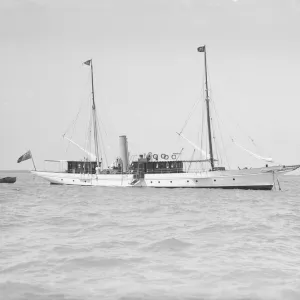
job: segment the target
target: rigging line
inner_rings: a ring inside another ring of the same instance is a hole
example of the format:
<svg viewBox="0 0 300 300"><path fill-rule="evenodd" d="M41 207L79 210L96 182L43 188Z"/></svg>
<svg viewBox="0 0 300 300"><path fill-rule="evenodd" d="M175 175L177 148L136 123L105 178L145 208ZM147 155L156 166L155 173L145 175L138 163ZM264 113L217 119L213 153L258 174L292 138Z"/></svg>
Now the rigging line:
<svg viewBox="0 0 300 300"><path fill-rule="evenodd" d="M73 125L71 134L70 135L70 139L73 139L73 137L75 130L76 125L79 115L79 114L81 111L83 107L83 102L85 101L82 101L80 108L75 119L74 120L71 125ZM70 145L70 141L68 141L67 148L66 147L66 151L67 153ZM65 136L69 130L71 126L70 125L68 129L63 135L64 138Z"/></svg>
<svg viewBox="0 0 300 300"><path fill-rule="evenodd" d="M92 121L92 113L90 109L89 110L89 122L87 127L86 136L86 142L87 146L91 145L89 144L90 142L91 136L90 138L91 133ZM90 108L92 101L91 96L89 99L88 107Z"/></svg>
<svg viewBox="0 0 300 300"><path fill-rule="evenodd" d="M234 143L242 149L249 153L250 154L256 157L257 158L259 157L257 156L262 157L258 155L257 154L253 155L254 153L246 149L235 142L231 134L229 134L229 136L233 143ZM223 125L226 129L226 126L224 126L224 123L223 123L221 118L220 118L217 110L215 106L214 108L216 112L216 116L217 114L218 116L220 119L220 120L223 124ZM259 150L257 146L256 145L257 150Z"/></svg>
<svg viewBox="0 0 300 300"><path fill-rule="evenodd" d="M99 146L100 158L103 165L103 155L105 159L106 157L105 149L104 147L104 143L101 131L100 132L100 128L98 122L98 120L96 125L98 130L99 143L101 144ZM101 166L102 168L104 167L102 166Z"/></svg>
<svg viewBox="0 0 300 300"><path fill-rule="evenodd" d="M104 145L104 141L102 136L102 132L101 132L98 120L98 117L96 120L97 126L99 130L98 132L100 137L100 141L101 145L100 144L101 161L103 159L102 155L103 153L104 157L107 167L108 165L108 161ZM101 152L101 147L102 145L102 150Z"/></svg>
<svg viewBox="0 0 300 300"><path fill-rule="evenodd" d="M90 115L89 122L86 134L86 140L85 142L87 149L89 149L91 153L92 151L91 141L92 129L92 115L90 110Z"/></svg>
<svg viewBox="0 0 300 300"><path fill-rule="evenodd" d="M243 147L232 139L232 142L236 144L239 147L253 156L258 159L264 160L270 162L274 162L272 158L266 158L254 153L251 151Z"/></svg>
<svg viewBox="0 0 300 300"><path fill-rule="evenodd" d="M219 159L222 164L222 159L219 158L221 157L219 152L217 140L216 135L215 126L214 122L211 121L211 125L212 129L213 139L215 150L215 151L218 161ZM212 117L211 120L213 119Z"/></svg>
<svg viewBox="0 0 300 300"><path fill-rule="evenodd" d="M197 98L193 105L193 106L188 116L188 117L185 122L180 132L180 134L181 134L187 125L187 124L191 117L193 113L194 112L201 101L199 100L202 100ZM202 79L202 93L204 90L204 83Z"/></svg>
<svg viewBox="0 0 300 300"><path fill-rule="evenodd" d="M212 154L213 156L213 153L210 153L209 135L209 134L208 130L205 130L204 132L206 144L206 152L209 153L209 157L208 157L209 159ZM204 75L202 76L208 76L208 78L207 83L208 81L207 92L209 96L210 94L210 80L209 73L210 75L208 68L202 72L204 72ZM207 129L209 129L208 123L207 106L206 100L203 102L204 106L204 112L205 110L204 117L206 122ZM206 91L204 94L204 99L206 99Z"/></svg>
<svg viewBox="0 0 300 300"><path fill-rule="evenodd" d="M72 140L66 137L64 138L70 141L68 142L70 142L76 146L86 154L91 157L91 159L95 158L95 155L94 154L90 152L86 149L82 147L78 144Z"/></svg>
<svg viewBox="0 0 300 300"><path fill-rule="evenodd" d="M209 147L208 138L208 134L207 130L204 130L204 124L203 127L203 142L205 149L206 153L209 153ZM207 126L207 115L205 111L205 108L203 111L203 123L204 121ZM203 103L204 109L206 105L205 101L204 100ZM206 156L207 159L211 158L209 157L211 156ZM204 167L204 162L203 165Z"/></svg>
<svg viewBox="0 0 300 300"><path fill-rule="evenodd" d="M102 134L102 128L99 123L99 119L97 115L96 122L98 133L99 135L101 140L100 143L101 159L103 158L102 155L105 155L105 151L104 142ZM105 131L104 127L103 130ZM102 151L101 149L102 146Z"/></svg>
<svg viewBox="0 0 300 300"><path fill-rule="evenodd" d="M99 132L101 145L99 146L102 146L101 155L101 159L103 158L102 155L104 155L105 160L108 167L108 162L107 158L105 145L103 136L100 126L98 118L97 120L97 124ZM107 138L107 133L106 136ZM105 132L105 129L104 130Z"/></svg>
<svg viewBox="0 0 300 300"><path fill-rule="evenodd" d="M202 137L201 130L203 133L203 106L202 104L202 109L200 106L200 111L199 116L200 116L202 112L202 116L199 121L199 128L197 138L197 142L198 146L200 143L202 147ZM201 92L203 98L204 95L204 83L202 80L202 87ZM200 154L200 158L201 160L201 156Z"/></svg>
<svg viewBox="0 0 300 300"><path fill-rule="evenodd" d="M102 135L102 130L101 130L102 128L105 134L107 138L108 137L104 124L102 121L101 117L99 117L99 113L97 110L97 113L95 115L95 121L96 127L98 134L100 137L100 149L101 162L103 158L102 155L104 155L107 165L108 167L108 163L106 154L104 145L104 141ZM101 123L101 127L100 125Z"/></svg>
<svg viewBox="0 0 300 300"><path fill-rule="evenodd" d="M94 145L93 141L94 137L93 131L94 129L93 124L93 110L91 108L93 105L93 95L91 92L91 95L89 105L89 111L90 115L88 132L87 140L90 150L94 152L97 157L96 147L95 149L95 146L93 151L93 145ZM96 162L97 160L97 158L96 157Z"/></svg>
<svg viewBox="0 0 300 300"><path fill-rule="evenodd" d="M243 134L246 134L244 135L248 137L247 138L251 139L250 140L254 145L254 146L258 147L257 146L253 138L247 133L242 129L239 123L237 123L237 126Z"/></svg>
<svg viewBox="0 0 300 300"><path fill-rule="evenodd" d="M86 100L86 98L82 100L78 111L76 115L76 116L67 129L63 135L65 135L69 130L72 125L76 125L74 124L76 123L78 118L83 106L83 104ZM89 101L89 96L88 99Z"/></svg>
<svg viewBox="0 0 300 300"><path fill-rule="evenodd" d="M194 156L196 150L194 148L191 158L191 162L193 160ZM189 164L187 172L189 172L192 162L189 163L191 164Z"/></svg>
<svg viewBox="0 0 300 300"><path fill-rule="evenodd" d="M208 85L209 97L210 100L212 97L211 98L212 94L212 83L211 85L212 81L210 75L210 71L208 67L207 69L208 83L209 87Z"/></svg>
<svg viewBox="0 0 300 300"><path fill-rule="evenodd" d="M104 157L106 164L106 166L109 166L108 162L108 158L107 157L106 152L104 152ZM102 140L102 137L99 138Z"/></svg>
<svg viewBox="0 0 300 300"><path fill-rule="evenodd" d="M73 139L73 137L75 130L76 124L80 113L83 107L84 102L86 102L86 98L85 101L83 99L82 101L78 112L75 118L71 124L68 128L63 135L63 137L65 136L70 129L72 125L72 130L70 136L71 139ZM69 140L66 148L66 152L67 152L70 144ZM88 99L89 101L89 98Z"/></svg>
<svg viewBox="0 0 300 300"><path fill-rule="evenodd" d="M234 120L236 124L235 126L246 136L247 136L247 139L248 137L251 142L252 142L255 147L257 147L257 146L254 140L246 130L242 128L238 121L237 120L233 115L227 113L227 116L230 117L226 119L230 120ZM216 112L217 114L217 111L215 107ZM233 125L233 122L232 123Z"/></svg>
<svg viewBox="0 0 300 300"><path fill-rule="evenodd" d="M226 128L226 127L223 122L222 118L220 118L218 111L214 102L213 100L213 108L215 112L217 121L219 127L220 129L222 124L222 127ZM222 133L222 132L219 128L220 132L221 138L225 156L227 166L230 168L230 164L228 158L228 156L224 141ZM228 134L231 140L232 138L231 136L228 132Z"/></svg>
<svg viewBox="0 0 300 300"><path fill-rule="evenodd" d="M190 112L187 119L186 120L180 132L180 134L182 133L191 117L193 113L197 107L200 101L198 98L194 103L194 104L191 111Z"/></svg>
<svg viewBox="0 0 300 300"><path fill-rule="evenodd" d="M211 117L211 124L213 136L213 139L215 150L216 155L221 164L223 163L222 160L222 158L220 152L218 141L218 139L216 135L216 130L215 125L214 118ZM212 98L211 96L210 100L211 104L213 102Z"/></svg>
<svg viewBox="0 0 300 300"><path fill-rule="evenodd" d="M220 134L221 142L224 153L225 159L224 163L225 163L229 166L227 154L226 148L225 146L223 137L220 125L219 117L216 110L216 106L214 101L212 101L213 105L213 109L214 109L217 122L217 124Z"/></svg>
<svg viewBox="0 0 300 300"><path fill-rule="evenodd" d="M97 117L100 121L102 127L100 128L103 128L104 132L106 136L107 137L108 137L104 124L104 122L102 121L100 113L98 111L98 116Z"/></svg>
<svg viewBox="0 0 300 300"><path fill-rule="evenodd" d="M93 132L94 136L94 144L95 152L99 153L98 154L98 162L100 162L100 158L102 160L101 142L101 140L99 140L99 136L100 136L98 131L97 122L97 120L96 122L93 116L94 132ZM95 131L96 131L98 132L95 133ZM100 147L99 145L100 142Z"/></svg>
<svg viewBox="0 0 300 300"><path fill-rule="evenodd" d="M199 128L197 134L196 144L199 145L201 144L201 121L199 117L199 121L198 123L200 124L197 124L197 128ZM199 157L201 161L201 154L199 154Z"/></svg>
<svg viewBox="0 0 300 300"><path fill-rule="evenodd" d="M205 103L206 102L202 101L202 115L201 120L202 118L201 133L201 149L203 149L204 131L204 120L205 114L204 110L205 111L204 107ZM204 90L202 95L203 97L204 95ZM205 157L206 159L208 158L206 157ZM204 82L203 85L204 87Z"/></svg>
<svg viewBox="0 0 300 300"><path fill-rule="evenodd" d="M188 139L182 134L176 133L190 144L192 145L194 149L196 149L201 152L203 152L201 151L205 152L201 149L191 141Z"/></svg>
<svg viewBox="0 0 300 300"><path fill-rule="evenodd" d="M216 134L216 130L219 129L220 134L221 138L221 143L223 147L223 149L225 149L223 140L222 133L220 129L219 122L216 114L217 123L216 128L214 122L212 122L213 138L214 141L216 154L222 165L223 163L223 158L221 155L220 151L221 151ZM215 111L216 113L215 104L213 98L213 92L211 86L212 86L211 83L212 82L210 74L208 69L209 86L210 96L210 102L213 103L213 108ZM227 160L226 150L225 152L226 160Z"/></svg>
<svg viewBox="0 0 300 300"><path fill-rule="evenodd" d="M204 127L205 117L206 115L204 109L202 109L202 127L201 138L201 148L202 150L205 146L205 150L207 154L207 148L205 144L204 145L205 133L207 131L204 131ZM205 106L205 102L203 100L202 108ZM206 155L205 158L206 159L207 159Z"/></svg>

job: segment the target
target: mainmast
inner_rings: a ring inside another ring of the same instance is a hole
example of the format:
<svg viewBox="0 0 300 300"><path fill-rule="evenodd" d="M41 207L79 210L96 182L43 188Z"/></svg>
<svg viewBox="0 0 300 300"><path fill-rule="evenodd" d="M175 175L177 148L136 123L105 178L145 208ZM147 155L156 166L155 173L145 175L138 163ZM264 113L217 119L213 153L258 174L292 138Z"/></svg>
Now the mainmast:
<svg viewBox="0 0 300 300"><path fill-rule="evenodd" d="M213 152L212 139L211 126L210 109L209 102L210 102L208 90L207 68L206 49L205 44L204 46L198 47L198 51L200 52L204 52L205 71L205 83L206 97L205 102L206 100L207 116L208 134L209 138L209 142L210 158L210 164L211 162L212 171L214 168L214 161Z"/></svg>
<svg viewBox="0 0 300 300"><path fill-rule="evenodd" d="M98 134L97 119L96 108L94 94L94 89L93 74L93 70L92 59L89 60L83 63L91 67L91 74L92 92L92 111L93 123L94 131L93 129L94 134L94 138L95 148L96 155L97 167L99 167L99 153L98 138Z"/></svg>

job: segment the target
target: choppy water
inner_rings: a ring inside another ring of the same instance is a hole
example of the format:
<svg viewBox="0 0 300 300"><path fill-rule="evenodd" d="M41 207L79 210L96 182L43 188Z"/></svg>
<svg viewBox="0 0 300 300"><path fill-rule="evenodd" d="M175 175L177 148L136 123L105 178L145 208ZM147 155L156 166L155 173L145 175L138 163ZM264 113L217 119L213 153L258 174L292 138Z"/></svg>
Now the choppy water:
<svg viewBox="0 0 300 300"><path fill-rule="evenodd" d="M63 186L52 186L44 181L29 174L20 173L15 184L0 186L1 224L0 281L0 299L7 299L184 299L300 299L300 176L285 176L281 181L282 191L246 191L230 190L114 188Z"/></svg>

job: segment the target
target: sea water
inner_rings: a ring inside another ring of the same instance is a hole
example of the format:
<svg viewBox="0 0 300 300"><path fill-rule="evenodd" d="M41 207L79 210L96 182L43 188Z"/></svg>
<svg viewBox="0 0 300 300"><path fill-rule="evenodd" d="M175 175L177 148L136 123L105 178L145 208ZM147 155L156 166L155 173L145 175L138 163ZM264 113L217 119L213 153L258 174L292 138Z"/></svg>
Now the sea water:
<svg viewBox="0 0 300 300"><path fill-rule="evenodd" d="M300 176L284 176L281 180L281 191L218 190L198 189L107 188L51 185L45 181L28 173L10 174L5 175L18 177L16 184L0 184L0 299L58 299L124 299L287 299L300 300Z"/></svg>

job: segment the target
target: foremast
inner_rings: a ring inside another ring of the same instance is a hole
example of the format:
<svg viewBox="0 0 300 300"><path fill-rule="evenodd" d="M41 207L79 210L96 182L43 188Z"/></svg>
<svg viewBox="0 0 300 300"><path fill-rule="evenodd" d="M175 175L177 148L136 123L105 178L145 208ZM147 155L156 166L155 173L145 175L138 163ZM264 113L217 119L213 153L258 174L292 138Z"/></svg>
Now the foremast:
<svg viewBox="0 0 300 300"><path fill-rule="evenodd" d="M93 128L94 138L96 157L97 166L99 169L100 165L99 148L98 141L98 129L96 107L95 100L94 87L93 72L93 68L92 59L91 59L83 63L85 64L89 66L90 66L91 73L91 77L92 95L92 110Z"/></svg>
<svg viewBox="0 0 300 300"><path fill-rule="evenodd" d="M211 126L210 107L210 102L208 88L207 68L206 48L205 44L204 46L198 47L198 51L200 52L204 52L204 56L205 72L205 89L206 95L205 100L206 104L207 116L208 136L209 140L209 144L210 158L209 158L212 170L214 170L214 159L213 152L212 133Z"/></svg>

